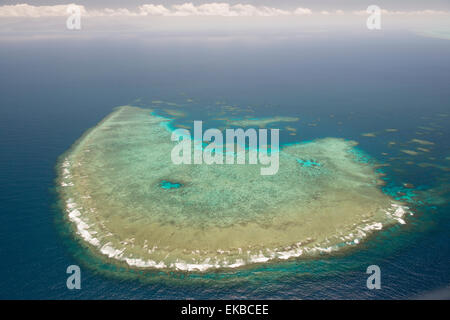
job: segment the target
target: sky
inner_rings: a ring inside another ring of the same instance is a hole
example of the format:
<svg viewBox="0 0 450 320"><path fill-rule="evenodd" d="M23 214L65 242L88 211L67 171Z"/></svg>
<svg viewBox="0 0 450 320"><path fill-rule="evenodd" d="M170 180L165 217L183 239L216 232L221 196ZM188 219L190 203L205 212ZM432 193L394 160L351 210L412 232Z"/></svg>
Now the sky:
<svg viewBox="0 0 450 320"><path fill-rule="evenodd" d="M373 0L369 1L355 0L279 0L230 0L226 1L190 0L131 0L127 1L107 0L75 0L71 1L41 0L25 0L21 1L1 0L0 5L0 37L26 32L37 33L50 32L63 34L66 30L66 21L69 15L67 9L73 3L80 8L83 31L101 31L105 32L118 31L180 32L214 30L238 31L255 30L262 32L294 31L299 29L320 31L333 30L340 27L355 30L366 29L366 21L369 16L366 8L370 5L376 5L381 9L382 29L404 29L425 33L429 32L450 38L450 1L446 0L388 0Z"/></svg>
<svg viewBox="0 0 450 320"><path fill-rule="evenodd" d="M232 4L243 3L258 6L263 6L285 8L305 7L318 10L356 10L362 7L366 7L371 4L375 4L379 6L397 10L419 10L428 9L441 10L450 9L450 1L446 0L373 0L369 1L359 0L269 0L228 0L227 3ZM93 8L130 8L137 7L143 4L149 3L160 4L167 6L175 4L180 4L186 2L190 2L196 5L214 1L192 0L185 1L181 0L160 0L156 1L142 0L79 0L74 2L78 4ZM1 0L0 5L12 5L21 3L25 3L36 6L49 5L56 5L67 4L69 1L51 0ZM224 1L215 1L216 2L226 2Z"/></svg>

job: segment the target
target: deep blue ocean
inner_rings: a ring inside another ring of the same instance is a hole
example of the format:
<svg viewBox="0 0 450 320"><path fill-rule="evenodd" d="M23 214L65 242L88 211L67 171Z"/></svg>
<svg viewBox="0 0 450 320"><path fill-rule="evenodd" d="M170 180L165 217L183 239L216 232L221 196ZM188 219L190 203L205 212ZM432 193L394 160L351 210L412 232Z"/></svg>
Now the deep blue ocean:
<svg viewBox="0 0 450 320"><path fill-rule="evenodd" d="M322 34L312 37L282 38L261 36L208 38L199 36L159 37L144 34L134 37L106 34L88 38L78 37L0 40L0 299L186 299L233 298L324 299L417 298L450 286L450 210L448 202L450 155L450 41L423 37L405 32L375 34ZM154 273L147 275L128 270L112 270L110 266L98 267L85 256L86 249L63 227L55 185L57 159L87 130L94 126L117 106L131 104L150 107L155 100L183 105L189 116L186 122L203 117L221 102L243 108L251 105L258 117L278 115L300 117L296 137L281 133L280 144L326 137L341 137L358 141L358 147L378 162L390 165L382 168L386 176L385 192L409 202L415 214L407 219L408 224L380 232L351 251L313 259L256 266L248 269L203 275L183 273ZM73 264L80 265L82 272L82 290L68 290L66 268ZM381 290L368 290L366 268L374 264L381 266ZM433 146L423 146L427 151L412 155L400 151L412 148L411 139L433 141ZM405 183L414 187L403 188Z"/></svg>

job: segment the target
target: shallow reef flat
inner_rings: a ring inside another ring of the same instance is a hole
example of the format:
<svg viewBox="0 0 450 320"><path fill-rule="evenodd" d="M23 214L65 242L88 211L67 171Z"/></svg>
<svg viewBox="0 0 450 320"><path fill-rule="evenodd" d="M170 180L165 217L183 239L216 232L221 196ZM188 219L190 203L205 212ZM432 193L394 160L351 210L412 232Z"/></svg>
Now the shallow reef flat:
<svg viewBox="0 0 450 320"><path fill-rule="evenodd" d="M284 122L298 122L300 118L296 117L292 117L278 116L277 117L269 118L255 118L233 119L227 119L226 122L228 125L238 127L265 127L270 124Z"/></svg>
<svg viewBox="0 0 450 320"><path fill-rule="evenodd" d="M111 259L138 268L155 268L175 270L204 271L211 269L232 268L252 264L320 254L355 245L372 232L394 223L404 223L403 216L408 209L382 192L378 186L379 178L372 164L364 160L354 147L356 143L342 139L328 138L305 143L285 145L279 153L279 172L271 176L261 176L260 165L174 165L171 160L171 152L176 142L171 141L170 119L154 115L153 110L127 106L118 108L95 127L84 134L63 157L59 165L59 193L64 204L64 210L78 237L87 242L93 251Z"/></svg>

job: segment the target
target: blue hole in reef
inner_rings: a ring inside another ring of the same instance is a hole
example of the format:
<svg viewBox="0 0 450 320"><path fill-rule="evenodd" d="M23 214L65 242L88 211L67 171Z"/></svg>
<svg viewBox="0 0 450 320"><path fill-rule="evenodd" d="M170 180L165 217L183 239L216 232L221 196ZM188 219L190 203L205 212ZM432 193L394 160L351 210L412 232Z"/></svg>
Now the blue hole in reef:
<svg viewBox="0 0 450 320"><path fill-rule="evenodd" d="M320 167L321 165L320 163L313 160L307 160L297 159L297 162L304 167Z"/></svg>
<svg viewBox="0 0 450 320"><path fill-rule="evenodd" d="M183 184L179 183L173 182L165 180L162 180L159 185L160 185L161 188L166 189L177 189L183 186L181 185Z"/></svg>

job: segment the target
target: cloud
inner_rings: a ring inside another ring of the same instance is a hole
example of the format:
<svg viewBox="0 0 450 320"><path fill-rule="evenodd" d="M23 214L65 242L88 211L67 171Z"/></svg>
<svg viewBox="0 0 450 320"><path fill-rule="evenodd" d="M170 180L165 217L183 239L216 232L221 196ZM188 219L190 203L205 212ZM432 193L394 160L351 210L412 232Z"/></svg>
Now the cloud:
<svg viewBox="0 0 450 320"><path fill-rule="evenodd" d="M402 16L400 15L409 16L417 16L424 15L422 16L431 15L446 15L450 14L450 12L446 11L432 10L426 9L428 10L408 11L392 11L384 9L381 9L381 14L386 15L393 15ZM358 15L368 15L367 11L366 10L362 10L360 11L353 11L353 14Z"/></svg>
<svg viewBox="0 0 450 320"><path fill-rule="evenodd" d="M303 8L297 8L294 12L266 6L255 6L247 4L239 4L231 5L228 3L218 3L214 2L197 5L190 3L186 3L174 5L169 8L162 5L148 4L141 5L137 9L133 11L123 8L111 9L107 8L92 10L88 10L83 6L77 6L80 8L82 15L90 17L119 16L210 16L239 17L260 16L264 17L288 15L303 15L312 13L311 9ZM67 9L72 4L48 6L36 6L25 4L19 4L17 5L8 5L0 6L0 17L30 17L34 18L45 17L68 16Z"/></svg>
<svg viewBox="0 0 450 320"><path fill-rule="evenodd" d="M246 17L251 16L272 16L287 15L291 13L288 11L264 6L258 7L246 4L241 4L231 5L227 3L208 3L196 6L191 3L185 3L180 5L173 5L171 11L165 15L174 16L214 16L235 17L242 16Z"/></svg>
<svg viewBox="0 0 450 320"><path fill-rule="evenodd" d="M112 9L108 8L98 9L87 9L83 6L79 5L80 12L85 17L114 17L118 16L127 17L164 16L178 17L197 16L245 17L257 16L262 17L285 16L298 16L313 15L312 9L299 7L294 9L288 10L264 6L256 6L248 4L236 4L232 5L224 2L215 2L196 5L190 2L166 7L160 4L144 4L133 10L125 8L120 8ZM0 6L0 17L27 17L32 18L49 17L68 16L67 8L73 4L46 6L35 6L27 4L18 4L16 5L6 5ZM450 14L450 12L433 10L409 11L391 11L382 9L380 13L388 15L437 15ZM345 13L341 10L334 11L322 11L316 13L322 15L342 15ZM351 12L354 15L369 15L365 10Z"/></svg>
<svg viewBox="0 0 450 320"><path fill-rule="evenodd" d="M150 15L150 16L154 15L159 16L166 16L170 14L170 10L163 6L164 5L145 4L139 7L139 14L145 16Z"/></svg>
<svg viewBox="0 0 450 320"><path fill-rule="evenodd" d="M83 8L82 13L84 12L84 16L95 17L107 17L128 16L137 16L142 15L134 12L133 12L125 8L121 8L115 9L106 8L99 10L91 10L87 11L84 7L85 6L78 6Z"/></svg>
<svg viewBox="0 0 450 320"><path fill-rule="evenodd" d="M16 5L8 5L0 6L0 17L30 17L34 18L45 17L49 17L68 16L67 9L71 4L64 5L42 6L36 6L25 4L18 4ZM83 6L78 6L80 9L82 14L87 12Z"/></svg>
<svg viewBox="0 0 450 320"><path fill-rule="evenodd" d="M311 14L311 10L304 8L298 8L293 12L276 8L264 6L255 6L247 4L239 4L231 5L228 3L218 3L214 2L197 5L190 3L186 3L174 5L169 8L162 5L148 4L143 4L133 11L124 8L110 9L109 8L88 10L83 6L78 6L83 16L88 17L100 17L131 16L217 16L228 17L240 17L259 16L266 17L296 14L294 15ZM19 4L17 5L8 5L0 6L0 17L31 17L33 18L46 17L68 16L67 8L73 4L48 6L36 6L25 4Z"/></svg>
<svg viewBox="0 0 450 320"><path fill-rule="evenodd" d="M307 8L302 8L300 7L296 9L295 10L293 13L295 15L308 15L312 14L312 11L311 10Z"/></svg>

